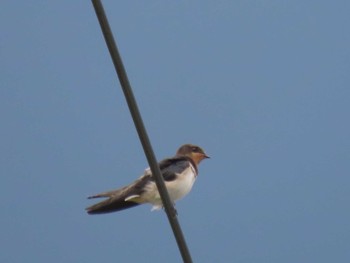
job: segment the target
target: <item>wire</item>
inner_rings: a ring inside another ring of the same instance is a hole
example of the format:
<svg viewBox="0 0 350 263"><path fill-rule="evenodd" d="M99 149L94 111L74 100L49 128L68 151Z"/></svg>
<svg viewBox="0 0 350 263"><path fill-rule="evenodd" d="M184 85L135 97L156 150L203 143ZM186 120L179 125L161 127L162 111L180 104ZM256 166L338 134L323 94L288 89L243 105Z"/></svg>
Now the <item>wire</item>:
<svg viewBox="0 0 350 263"><path fill-rule="evenodd" d="M143 148L145 154L152 172L170 224L172 228L178 246L182 257L185 263L191 263L192 259L179 223L177 219L177 213L171 201L162 176L149 139L145 128L134 96L124 67L111 30L102 4L100 0L92 0L93 5L102 30L109 51L116 71L125 97Z"/></svg>

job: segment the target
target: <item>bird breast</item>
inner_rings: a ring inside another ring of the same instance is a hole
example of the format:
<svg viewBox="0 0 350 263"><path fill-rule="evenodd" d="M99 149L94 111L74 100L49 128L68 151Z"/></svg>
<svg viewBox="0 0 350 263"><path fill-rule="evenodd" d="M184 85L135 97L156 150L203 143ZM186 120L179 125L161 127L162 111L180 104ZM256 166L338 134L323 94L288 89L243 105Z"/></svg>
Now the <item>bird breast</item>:
<svg viewBox="0 0 350 263"><path fill-rule="evenodd" d="M182 198L189 193L193 185L197 175L196 171L191 163L182 173L177 173L176 178L172 181L165 181L166 186L171 200L173 202ZM153 204L152 210L157 210L162 208L162 203L161 198L156 185L154 181L152 181L145 186L145 190L141 197L144 201Z"/></svg>
<svg viewBox="0 0 350 263"><path fill-rule="evenodd" d="M175 201L182 198L190 192L195 181L196 177L196 172L192 165L191 165L180 174L177 174L177 176L175 180L167 182L165 182L168 191L171 199L173 201Z"/></svg>

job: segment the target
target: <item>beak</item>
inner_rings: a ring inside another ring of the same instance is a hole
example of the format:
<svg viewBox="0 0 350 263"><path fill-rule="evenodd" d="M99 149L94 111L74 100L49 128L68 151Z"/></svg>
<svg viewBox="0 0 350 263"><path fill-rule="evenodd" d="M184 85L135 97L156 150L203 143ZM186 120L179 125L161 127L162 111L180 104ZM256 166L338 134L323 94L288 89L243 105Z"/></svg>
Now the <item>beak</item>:
<svg viewBox="0 0 350 263"><path fill-rule="evenodd" d="M211 157L206 154L203 155L204 158L208 158L209 159Z"/></svg>

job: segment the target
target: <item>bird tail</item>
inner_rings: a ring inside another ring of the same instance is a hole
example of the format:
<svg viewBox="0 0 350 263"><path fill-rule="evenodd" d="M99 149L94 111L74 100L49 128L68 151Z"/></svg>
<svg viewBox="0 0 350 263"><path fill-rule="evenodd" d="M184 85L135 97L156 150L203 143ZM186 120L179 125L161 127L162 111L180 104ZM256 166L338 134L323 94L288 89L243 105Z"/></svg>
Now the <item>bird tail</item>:
<svg viewBox="0 0 350 263"><path fill-rule="evenodd" d="M132 199L135 201L133 201L129 199L126 200L126 196L122 195L115 195L115 192L112 196L108 193L104 193L100 194L88 197L88 199L104 197L109 197L108 199L86 208L87 213L90 214L101 214L119 211L139 205L140 203L136 202L135 203L136 199Z"/></svg>

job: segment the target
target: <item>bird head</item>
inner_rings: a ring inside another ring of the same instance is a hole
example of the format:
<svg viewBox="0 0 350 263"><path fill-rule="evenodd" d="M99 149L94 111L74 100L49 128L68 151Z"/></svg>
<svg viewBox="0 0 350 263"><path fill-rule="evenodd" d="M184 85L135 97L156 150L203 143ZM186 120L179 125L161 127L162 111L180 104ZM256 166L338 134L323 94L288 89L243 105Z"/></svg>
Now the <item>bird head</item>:
<svg viewBox="0 0 350 263"><path fill-rule="evenodd" d="M210 158L204 151L201 147L191 144L184 144L186 145L182 145L177 151L176 156L186 156L190 158L197 164L198 164L204 159Z"/></svg>

